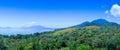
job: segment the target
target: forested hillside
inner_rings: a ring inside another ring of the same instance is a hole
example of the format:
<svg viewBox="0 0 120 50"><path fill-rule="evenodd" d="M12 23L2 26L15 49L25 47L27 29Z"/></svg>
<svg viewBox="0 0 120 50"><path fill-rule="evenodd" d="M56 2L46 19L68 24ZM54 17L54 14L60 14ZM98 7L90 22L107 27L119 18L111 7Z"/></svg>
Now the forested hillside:
<svg viewBox="0 0 120 50"><path fill-rule="evenodd" d="M120 50L120 26L118 25L105 25L101 26L93 25L94 26L90 25L92 26L85 26L80 28L72 27L64 29L52 31L39 33L30 34L24 35L20 35L22 34L7 36L9 35L0 35L0 50Z"/></svg>

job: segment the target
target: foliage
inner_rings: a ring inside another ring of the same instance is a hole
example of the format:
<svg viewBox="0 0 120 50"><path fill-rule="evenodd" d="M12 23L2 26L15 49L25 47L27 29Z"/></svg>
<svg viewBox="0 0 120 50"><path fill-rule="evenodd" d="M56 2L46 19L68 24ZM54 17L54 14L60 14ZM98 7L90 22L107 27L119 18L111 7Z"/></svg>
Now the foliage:
<svg viewBox="0 0 120 50"><path fill-rule="evenodd" d="M70 50L70 48L68 47L64 48L59 49L61 50Z"/></svg>
<svg viewBox="0 0 120 50"><path fill-rule="evenodd" d="M77 49L78 50L91 50L91 47L88 45L87 45L82 44L78 46Z"/></svg>
<svg viewBox="0 0 120 50"><path fill-rule="evenodd" d="M9 35L11 36L5 35L0 35L0 50L120 50L120 26L111 26L107 25L109 26L100 26L102 27L96 26L88 26L81 28L68 28L60 30L53 31L47 32L36 33L32 34L22 35L21 34L15 35Z"/></svg>
<svg viewBox="0 0 120 50"><path fill-rule="evenodd" d="M75 29L77 28L68 28L68 29L57 31L54 33L53 32L53 36L57 36L62 35L67 33L71 33L77 30Z"/></svg>

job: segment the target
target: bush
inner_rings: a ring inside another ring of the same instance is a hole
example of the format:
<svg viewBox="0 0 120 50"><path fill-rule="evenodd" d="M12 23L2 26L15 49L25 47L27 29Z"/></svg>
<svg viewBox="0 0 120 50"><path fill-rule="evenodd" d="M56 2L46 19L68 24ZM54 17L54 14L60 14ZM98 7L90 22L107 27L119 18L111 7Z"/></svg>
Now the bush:
<svg viewBox="0 0 120 50"><path fill-rule="evenodd" d="M78 50L91 50L91 47L88 45L87 45L82 44L78 46L77 49Z"/></svg>

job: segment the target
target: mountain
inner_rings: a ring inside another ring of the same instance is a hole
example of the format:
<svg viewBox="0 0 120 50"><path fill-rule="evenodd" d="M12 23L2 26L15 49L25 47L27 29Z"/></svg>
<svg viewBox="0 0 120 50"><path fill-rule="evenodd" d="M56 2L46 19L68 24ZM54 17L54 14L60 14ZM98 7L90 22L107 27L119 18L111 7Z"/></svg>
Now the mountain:
<svg viewBox="0 0 120 50"><path fill-rule="evenodd" d="M95 20L91 22L85 22L81 24L75 26L73 27L78 27L76 28L68 28L60 30L51 31L47 32L37 33L32 34L22 35L21 34L8 36L9 35L1 35L0 33L0 50L32 50L30 49L35 50L120 50L120 26L116 26L118 25L119 25L119 24L112 22L108 22L107 20L101 19L97 19L99 20ZM33 30L31 31L35 30L33 31L39 30L37 31L49 29L51 30L53 28L49 28L41 26L31 26L29 27L22 27L18 29L21 29L17 31L23 30L22 31L24 32L24 29L26 32L26 30L30 31ZM10 27L7 27L2 29L7 29L8 31L14 29ZM82 28L78 28L79 27L83 27ZM107 25L108 27L105 26ZM101 27L104 26L106 27Z"/></svg>
<svg viewBox="0 0 120 50"><path fill-rule="evenodd" d="M79 25L71 26L74 27L79 28L87 26L102 26L111 25L115 26L120 24L118 24L113 22L110 22L104 19L99 19L95 20L91 21L93 22L87 22L89 21L85 22L84 22L81 24L77 24Z"/></svg>
<svg viewBox="0 0 120 50"><path fill-rule="evenodd" d="M41 32L48 31L59 30L68 29L66 28L59 28L61 29L51 28L46 27L42 26L36 25L35 26L23 27L18 28L6 27L0 27L0 34L12 35L13 34L29 34L37 32ZM89 22L87 21L77 25L73 26L72 27L79 28L87 26L109 26L107 25L111 26L115 26L119 25L119 24L112 22L110 22L104 19L98 19L96 20L91 21L93 22ZM70 28L71 28L71 27L67 27Z"/></svg>
<svg viewBox="0 0 120 50"><path fill-rule="evenodd" d="M12 35L15 34L13 35L18 34L29 34L37 32L52 31L56 29L54 28L50 28L42 26L36 25L35 26L23 27L16 28L10 27L0 27L0 34Z"/></svg>
<svg viewBox="0 0 120 50"><path fill-rule="evenodd" d="M0 34L0 50L8 50L6 49L15 50L32 50L30 49L35 50L120 50L120 26L115 26L119 24L117 24L113 22L109 22L103 19L97 19L99 20L95 20L91 22L85 22L79 25L76 25L83 28L68 28L61 30L57 30L48 32L36 33L32 34L22 35L21 34L8 36L9 35L4 35L4 36ZM36 30L36 28L39 29L46 29L45 27L39 26L33 26L29 27L24 27L21 29L31 29ZM105 27L98 27L100 26L105 26ZM107 24L108 27L106 27L106 25ZM96 25L98 26L93 26Z"/></svg>

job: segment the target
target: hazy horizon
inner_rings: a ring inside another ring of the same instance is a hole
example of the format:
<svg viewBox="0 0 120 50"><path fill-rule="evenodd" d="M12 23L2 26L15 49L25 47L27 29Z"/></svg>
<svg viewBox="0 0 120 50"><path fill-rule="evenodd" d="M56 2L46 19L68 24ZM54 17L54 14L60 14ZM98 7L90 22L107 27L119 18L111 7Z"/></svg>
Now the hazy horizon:
<svg viewBox="0 0 120 50"><path fill-rule="evenodd" d="M63 27L49 27L40 25L34 24L29 24L18 26L3 26L5 27L0 26L0 28L7 28L5 29L9 28L13 28L12 29L14 28L19 29L17 28L22 28L29 27L27 28L32 27L36 27L36 26L40 27L53 28L65 28L77 25L81 24L85 22L92 22L92 21L101 19L103 18L98 18L100 19L96 19L89 21L85 21L77 23L79 24L74 24L69 26ZM106 21L111 22L113 21L108 21L108 20ZM106 20L105 18L104 20ZM114 23L116 23L115 21ZM119 24L118 22L117 24Z"/></svg>

